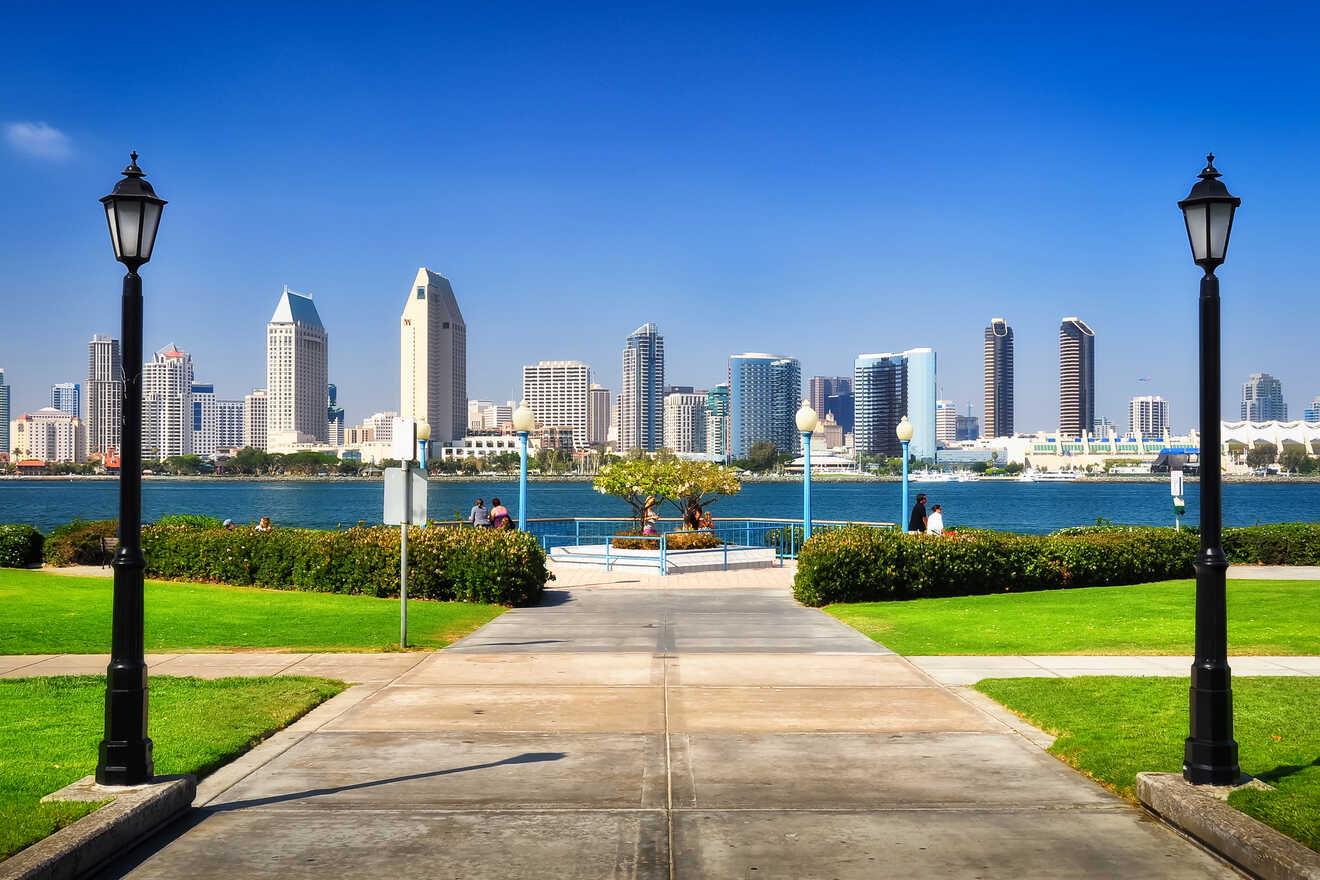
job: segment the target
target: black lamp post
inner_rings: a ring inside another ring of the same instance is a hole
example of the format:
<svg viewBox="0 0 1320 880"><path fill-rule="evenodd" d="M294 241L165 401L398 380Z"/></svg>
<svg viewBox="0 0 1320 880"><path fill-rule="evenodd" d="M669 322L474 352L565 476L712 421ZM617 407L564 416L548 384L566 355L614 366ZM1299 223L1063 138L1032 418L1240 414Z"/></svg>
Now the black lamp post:
<svg viewBox="0 0 1320 880"><path fill-rule="evenodd" d="M135 151L111 194L102 198L116 259L127 266L122 295L122 362L124 366L119 511L119 546L113 561L112 655L107 671L104 738L100 744L96 780L101 785L134 785L150 782L153 777L152 741L147 737L148 703L147 670L144 658L144 558L141 551L142 341L142 292L138 268L150 259L165 200L158 198L137 164Z"/></svg>
<svg viewBox="0 0 1320 880"><path fill-rule="evenodd" d="M1221 545L1222 485L1220 470L1221 418L1221 336L1219 282L1214 270L1224 262L1234 214L1241 200L1231 195L1220 179L1211 154L1187 198L1178 203L1184 214L1195 263L1205 271L1200 284L1200 549L1196 561L1196 616L1195 659L1191 671L1188 736L1185 743L1183 777L1192 784L1228 785L1239 780L1238 748L1233 733L1230 669L1227 659L1226 576L1228 564Z"/></svg>

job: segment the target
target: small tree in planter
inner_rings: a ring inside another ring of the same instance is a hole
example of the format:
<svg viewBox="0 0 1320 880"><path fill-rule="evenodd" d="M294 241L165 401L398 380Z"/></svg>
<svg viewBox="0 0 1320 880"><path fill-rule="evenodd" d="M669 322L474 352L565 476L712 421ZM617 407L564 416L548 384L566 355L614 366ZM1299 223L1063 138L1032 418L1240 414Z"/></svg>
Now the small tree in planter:
<svg viewBox="0 0 1320 880"><path fill-rule="evenodd" d="M642 457L626 459L602 466L592 485L598 492L621 498L631 506L636 533L640 534L644 525L643 520L648 498L654 503L665 497L672 497L675 493L679 463L675 460L654 460Z"/></svg>
<svg viewBox="0 0 1320 880"><path fill-rule="evenodd" d="M686 525L691 526L698 522L705 508L723 496L737 494L741 489L741 484L735 470L712 462L704 461L679 461L676 466L672 491L667 497L678 510Z"/></svg>

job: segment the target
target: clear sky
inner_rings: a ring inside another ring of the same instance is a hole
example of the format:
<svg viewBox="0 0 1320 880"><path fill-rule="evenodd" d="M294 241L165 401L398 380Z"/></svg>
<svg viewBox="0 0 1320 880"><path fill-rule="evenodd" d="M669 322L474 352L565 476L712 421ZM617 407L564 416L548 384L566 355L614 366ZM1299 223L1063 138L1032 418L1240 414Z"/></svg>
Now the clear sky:
<svg viewBox="0 0 1320 880"><path fill-rule="evenodd" d="M285 12L270 4L10 4L0 74L0 121L7 194L0 232L0 363L13 387L14 413L44 405L52 382L86 380L86 342L95 331L119 335L119 277L99 204L133 149L167 206L153 261L144 270L147 351L174 342L193 355L198 380L233 398L264 384L264 329L284 285L313 295L330 336L330 373L351 421L398 405L398 319L419 265L450 277L468 324L468 396L504 400L515 394L522 363L573 357L591 363L602 385L618 390L622 341L640 323L657 321L666 340L668 381L706 387L724 378L728 354L755 349L800 357L804 376L849 374L855 354L931 345L937 352L942 396L982 411L982 327L1000 315L1015 328L1018 430L1057 427L1058 321L1078 314L1096 330L1097 412L1125 426L1128 397L1151 392L1169 398L1175 430L1195 421L1197 278L1178 208L1211 149L1230 189L1242 199L1223 281L1225 415L1236 419L1241 383L1255 370L1280 377L1292 416L1320 392L1314 250L1320 201L1317 167L1320 8L1307 4L1065 4L725 5L721 11L674 5L324 4Z"/></svg>

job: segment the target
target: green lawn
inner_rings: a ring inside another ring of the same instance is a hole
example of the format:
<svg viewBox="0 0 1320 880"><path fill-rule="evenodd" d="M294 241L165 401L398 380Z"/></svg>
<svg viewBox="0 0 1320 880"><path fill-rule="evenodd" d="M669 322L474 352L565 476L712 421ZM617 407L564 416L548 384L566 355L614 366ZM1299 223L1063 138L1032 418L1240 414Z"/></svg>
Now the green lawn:
<svg viewBox="0 0 1320 880"><path fill-rule="evenodd" d="M903 655L1016 654L1193 654L1195 581L1179 580L1120 587L1084 588L1010 594L831 605L824 610L891 649ZM1320 655L1320 581L1289 581L1233 580L1228 582L1228 631L1230 652L1240 655Z"/></svg>
<svg viewBox="0 0 1320 880"><path fill-rule="evenodd" d="M147 652L197 651L272 648L294 651L378 651L397 645L399 634L399 601L390 599L177 582L147 581L145 597L145 645ZM68 576L28 570L0 569L0 654L108 652L110 644L112 581L108 578ZM442 648L499 615L504 609L497 605L409 601L409 644L420 648Z"/></svg>
<svg viewBox="0 0 1320 880"><path fill-rule="evenodd" d="M1041 728L1059 737L1049 751L1127 798L1134 798L1135 775L1143 771L1180 772L1188 721L1188 678L1083 677L1066 679L986 679L975 687ZM1276 791L1241 790L1231 795L1228 803L1310 846L1320 850L1320 725L1320 678L1246 677L1233 680L1235 733L1242 770L1276 787Z"/></svg>
<svg viewBox="0 0 1320 880"><path fill-rule="evenodd" d="M103 728L105 684L104 676L65 676L0 680L0 860L94 810L97 804L76 803L40 804L39 798L94 772ZM301 677L202 680L153 676L150 682L150 735L154 742L155 772L161 775L187 773L205 775L345 688L341 682Z"/></svg>

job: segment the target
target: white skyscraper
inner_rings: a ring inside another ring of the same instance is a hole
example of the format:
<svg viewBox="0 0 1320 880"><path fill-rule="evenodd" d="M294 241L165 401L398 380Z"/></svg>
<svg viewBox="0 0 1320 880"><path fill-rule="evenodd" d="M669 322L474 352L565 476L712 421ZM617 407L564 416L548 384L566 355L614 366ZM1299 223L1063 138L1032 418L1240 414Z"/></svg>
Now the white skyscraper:
<svg viewBox="0 0 1320 880"><path fill-rule="evenodd" d="M255 389L244 397L242 407L242 445L265 451L267 444L267 395L265 389Z"/></svg>
<svg viewBox="0 0 1320 880"><path fill-rule="evenodd" d="M188 450L189 454L210 457L214 456L219 445L219 418L216 398L213 384L194 384L190 388L187 412L185 416L189 423L185 428L190 429L191 436Z"/></svg>
<svg viewBox="0 0 1320 880"><path fill-rule="evenodd" d="M665 383L664 356L664 341L655 323L647 323L635 329L628 338L622 354L622 391L619 402L619 450L626 451L636 448L653 451L663 446L663 391Z"/></svg>
<svg viewBox="0 0 1320 880"><path fill-rule="evenodd" d="M703 453L707 451L707 391L673 392L664 397L664 446L677 453Z"/></svg>
<svg viewBox="0 0 1320 880"><path fill-rule="evenodd" d="M545 427L572 429L574 448L583 449L589 444L589 394L591 375L590 367L582 361L542 361L535 365L524 365L523 370L523 395L539 424Z"/></svg>
<svg viewBox="0 0 1320 880"><path fill-rule="evenodd" d="M1129 429L1132 435L1151 438L1163 437L1170 430L1170 415L1168 403L1161 397L1148 395L1131 398L1129 408Z"/></svg>
<svg viewBox="0 0 1320 880"><path fill-rule="evenodd" d="M167 457L192 454L191 407L191 394L193 383L193 366L190 355L179 350L176 344L172 343L155 352L152 361L143 366L142 452L144 460L159 460Z"/></svg>
<svg viewBox="0 0 1320 880"><path fill-rule="evenodd" d="M460 440L467 430L466 327L450 282L442 275L420 267L410 291L401 318L401 400L400 413L403 418L426 420L430 425L432 443Z"/></svg>
<svg viewBox="0 0 1320 880"><path fill-rule="evenodd" d="M329 431L327 405L328 371L328 336L311 297L293 292L286 285L267 328L267 447L271 448L301 443L327 443Z"/></svg>
<svg viewBox="0 0 1320 880"><path fill-rule="evenodd" d="M88 345L87 414L86 422L89 451L103 453L109 448L119 449L122 439L123 373L119 340L103 334L95 334Z"/></svg>
<svg viewBox="0 0 1320 880"><path fill-rule="evenodd" d="M939 445L946 446L957 440L957 419L958 415L955 402L950 400L936 400L936 440Z"/></svg>

